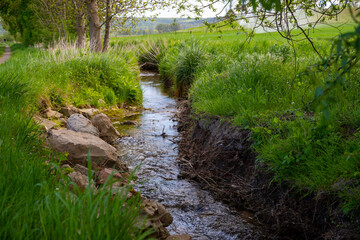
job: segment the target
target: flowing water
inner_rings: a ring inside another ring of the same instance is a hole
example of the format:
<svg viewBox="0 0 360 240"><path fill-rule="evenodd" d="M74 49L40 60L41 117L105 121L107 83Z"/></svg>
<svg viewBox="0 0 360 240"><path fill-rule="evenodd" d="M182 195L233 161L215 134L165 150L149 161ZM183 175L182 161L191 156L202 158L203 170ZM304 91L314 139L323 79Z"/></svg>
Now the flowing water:
<svg viewBox="0 0 360 240"><path fill-rule="evenodd" d="M138 125L126 130L129 136L118 139L117 145L122 155L122 159L132 168L141 165L137 171L138 182L136 188L141 191L144 196L162 203L174 217L174 222L167 228L171 234L189 233L193 239L222 239L226 240L237 239L261 239L261 234L255 226L243 220L238 212L217 201L206 191L200 189L196 182L177 178L180 171L177 162L177 145L173 140L178 134L174 117L176 110L176 101L164 93L156 74L143 72L141 84L144 100L143 104L145 109L141 114L131 120L138 120Z"/></svg>

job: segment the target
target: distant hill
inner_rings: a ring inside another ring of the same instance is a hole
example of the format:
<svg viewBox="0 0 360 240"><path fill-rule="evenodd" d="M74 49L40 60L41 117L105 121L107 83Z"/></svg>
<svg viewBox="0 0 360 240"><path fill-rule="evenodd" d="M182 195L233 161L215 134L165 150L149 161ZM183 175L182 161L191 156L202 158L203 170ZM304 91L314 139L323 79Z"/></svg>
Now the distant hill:
<svg viewBox="0 0 360 240"><path fill-rule="evenodd" d="M193 28L197 27L202 26L205 21L209 22L215 20L212 18L203 18L196 20L197 19L181 18L155 18L157 19L144 21L145 20L140 20L135 27L133 27L129 26L131 34L141 34L139 35L152 34L157 33L156 29L155 29L157 25L162 24L171 24L175 22L180 24L182 30L184 29ZM130 33L126 33L118 32L117 35L123 35L128 34Z"/></svg>

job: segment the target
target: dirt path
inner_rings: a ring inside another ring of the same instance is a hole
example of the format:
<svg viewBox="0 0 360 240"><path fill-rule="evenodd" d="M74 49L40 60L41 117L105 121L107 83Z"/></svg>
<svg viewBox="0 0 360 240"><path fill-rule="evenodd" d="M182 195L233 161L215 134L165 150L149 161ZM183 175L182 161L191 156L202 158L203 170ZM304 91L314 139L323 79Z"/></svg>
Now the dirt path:
<svg viewBox="0 0 360 240"><path fill-rule="evenodd" d="M1 58L0 56L0 64L4 63L5 62L10 59L11 55L11 50L9 46L7 45L5 49L5 51L3 55L2 56Z"/></svg>

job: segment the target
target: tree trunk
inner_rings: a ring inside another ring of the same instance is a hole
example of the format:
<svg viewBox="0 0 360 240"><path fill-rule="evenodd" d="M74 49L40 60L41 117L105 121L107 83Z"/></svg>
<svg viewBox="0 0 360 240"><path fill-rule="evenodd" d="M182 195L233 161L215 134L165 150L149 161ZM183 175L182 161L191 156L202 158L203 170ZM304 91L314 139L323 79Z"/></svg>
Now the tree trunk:
<svg viewBox="0 0 360 240"><path fill-rule="evenodd" d="M101 52L102 48L101 35L101 30L100 21L98 13L97 1L95 0L88 0L87 3L87 10L89 21L89 27L90 45L90 49L93 53L93 51L97 52Z"/></svg>
<svg viewBox="0 0 360 240"><path fill-rule="evenodd" d="M85 19L84 14L80 13L76 15L76 26L77 36L76 47L81 49L85 47Z"/></svg>
<svg viewBox="0 0 360 240"><path fill-rule="evenodd" d="M111 8L112 0L107 0L106 5L106 14L105 27L105 31L103 47L103 52L106 52L108 50L109 46L110 33L111 23L112 16L111 15Z"/></svg>

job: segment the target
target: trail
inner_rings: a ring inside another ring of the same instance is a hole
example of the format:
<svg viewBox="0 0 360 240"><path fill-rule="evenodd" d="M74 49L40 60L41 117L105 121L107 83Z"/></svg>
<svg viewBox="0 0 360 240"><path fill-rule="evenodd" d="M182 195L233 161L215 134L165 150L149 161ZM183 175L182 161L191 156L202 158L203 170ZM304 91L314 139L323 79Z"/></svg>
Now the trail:
<svg viewBox="0 0 360 240"><path fill-rule="evenodd" d="M4 54L0 57L0 64L2 64L8 60L10 59L11 55L11 50L9 46L7 44L5 50Z"/></svg>

